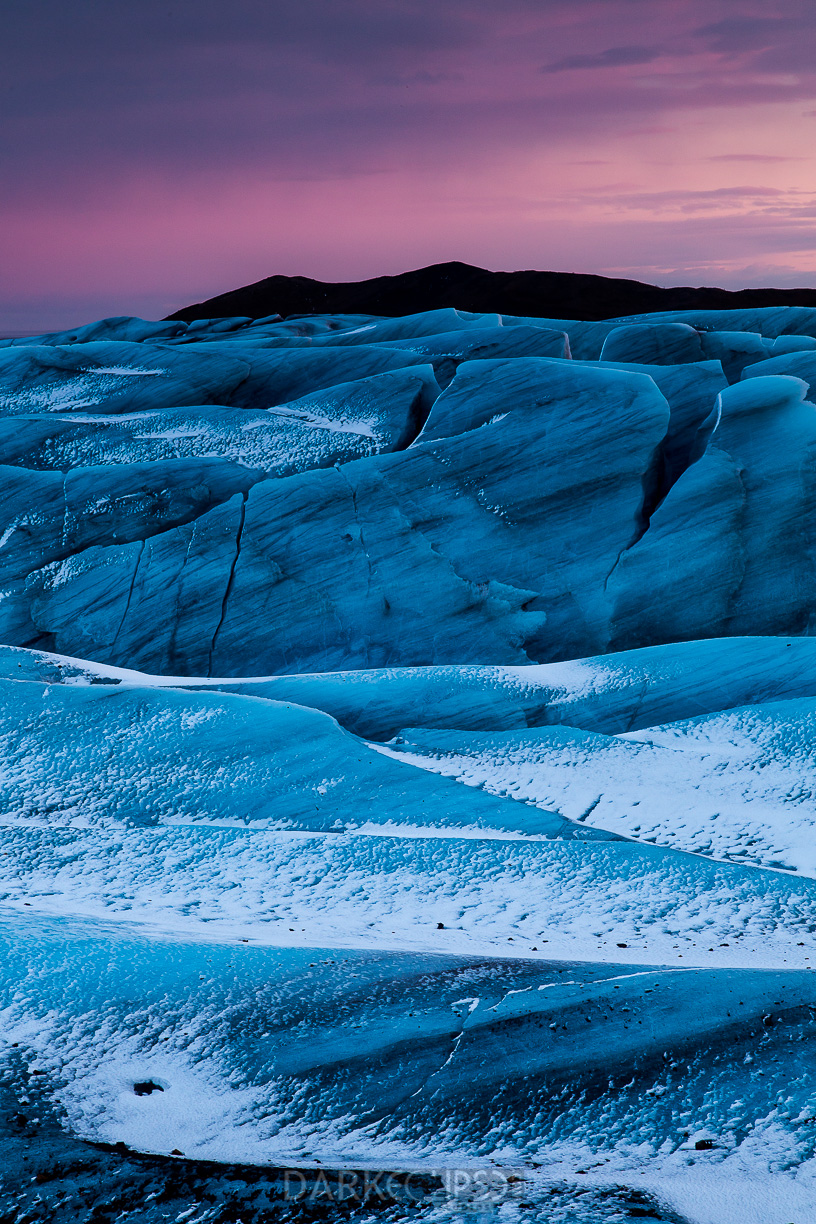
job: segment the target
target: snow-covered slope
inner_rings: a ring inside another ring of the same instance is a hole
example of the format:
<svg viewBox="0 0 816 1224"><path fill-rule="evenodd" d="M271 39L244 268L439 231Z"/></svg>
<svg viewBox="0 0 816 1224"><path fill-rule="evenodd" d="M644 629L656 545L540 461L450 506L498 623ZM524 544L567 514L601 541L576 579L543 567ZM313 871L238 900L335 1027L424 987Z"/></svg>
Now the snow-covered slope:
<svg viewBox="0 0 816 1224"><path fill-rule="evenodd" d="M0 348L0 1120L0 1216L35 1221L92 1211L84 1169L102 1170L137 1194L136 1152L179 1160L199 1189L139 1191L144 1221L220 1220L224 1174L205 1161L256 1164L267 1193L282 1169L367 1168L445 1177L441 1192L411 1210L427 1224L472 1210L476 1174L499 1178L496 1219L801 1224L816 1214L816 640L816 517L813 311L719 312L585 323L440 310L398 320L356 316L156 323L121 318ZM264 1218L248 1197L224 1210L252 1224ZM390 1221L404 1211L393 1194L382 1208ZM284 1200L281 1219L312 1219Z"/></svg>

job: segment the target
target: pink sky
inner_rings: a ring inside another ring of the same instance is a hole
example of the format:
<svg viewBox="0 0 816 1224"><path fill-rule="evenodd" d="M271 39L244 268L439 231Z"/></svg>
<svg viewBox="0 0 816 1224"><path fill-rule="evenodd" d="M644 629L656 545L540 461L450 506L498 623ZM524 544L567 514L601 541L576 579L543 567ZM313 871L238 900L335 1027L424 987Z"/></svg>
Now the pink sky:
<svg viewBox="0 0 816 1224"><path fill-rule="evenodd" d="M496 269L533 267L634 277L660 284L816 285L816 7L799 0L769 5L735 0L506 0L501 7L478 0L301 0L285 6L272 0L140 0L140 6L113 6L103 0L31 0L11 17L4 72L8 89L0 190L0 328L10 331L65 326L114 312L158 317L182 305L275 273L353 280L454 258Z"/></svg>

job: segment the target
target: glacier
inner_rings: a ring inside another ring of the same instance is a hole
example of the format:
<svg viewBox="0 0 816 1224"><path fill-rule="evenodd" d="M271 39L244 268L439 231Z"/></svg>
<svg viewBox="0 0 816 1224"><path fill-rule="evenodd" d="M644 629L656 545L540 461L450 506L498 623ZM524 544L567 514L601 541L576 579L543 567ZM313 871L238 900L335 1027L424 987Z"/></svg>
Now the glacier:
<svg viewBox="0 0 816 1224"><path fill-rule="evenodd" d="M351 315L153 321L118 317L47 335L0 341L0 944L0 1218L22 1222L343 1220L662 1221L666 1224L806 1224L816 1204L816 311L778 308L643 315L597 322L435 310L397 318ZM390 1179L385 1197L358 1193L379 1177Z"/></svg>

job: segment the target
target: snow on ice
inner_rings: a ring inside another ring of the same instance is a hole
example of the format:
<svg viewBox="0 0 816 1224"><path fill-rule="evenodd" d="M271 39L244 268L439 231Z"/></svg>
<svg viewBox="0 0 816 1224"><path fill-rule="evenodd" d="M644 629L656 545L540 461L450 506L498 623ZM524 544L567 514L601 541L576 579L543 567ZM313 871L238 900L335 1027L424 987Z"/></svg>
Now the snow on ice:
<svg viewBox="0 0 816 1224"><path fill-rule="evenodd" d="M816 415L816 318L811 310L776 308L652 315L594 323L437 310L398 319L346 316L158 322L118 317L62 333L0 343L0 779L0 1211L51 1211L91 1168L140 1187L137 1154L250 1167L501 1170L522 1187L496 1219L607 1221L639 1217L704 1224L802 1224L816 1213ZM216 1164L194 1168L213 1203L223 1191ZM145 1195L145 1221L161 1221L157 1192ZM418 1220L449 1218L437 1202L418 1209Z"/></svg>

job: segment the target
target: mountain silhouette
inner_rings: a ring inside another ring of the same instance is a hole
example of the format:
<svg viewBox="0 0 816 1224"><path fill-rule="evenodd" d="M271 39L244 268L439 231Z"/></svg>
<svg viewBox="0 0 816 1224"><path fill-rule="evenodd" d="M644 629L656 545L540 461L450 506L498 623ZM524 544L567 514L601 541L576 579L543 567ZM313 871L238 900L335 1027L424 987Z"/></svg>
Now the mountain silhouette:
<svg viewBox="0 0 816 1224"><path fill-rule="evenodd" d="M498 273L453 260L396 275L353 282L323 282L305 277L276 275L181 309L167 318L185 320L241 316L259 319L274 314L286 316L317 313L398 316L444 307L455 307L462 310L581 320L596 320L649 312L692 309L731 309L773 306L816 306L816 289L759 288L730 291L714 287L660 287L633 280L585 274L530 270Z"/></svg>

